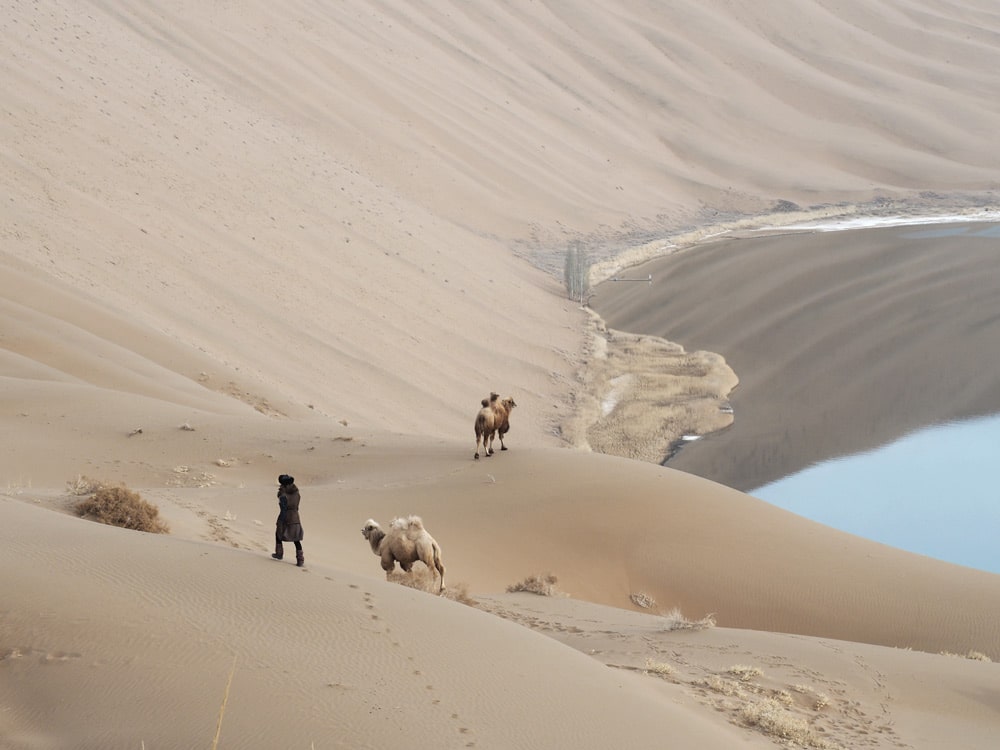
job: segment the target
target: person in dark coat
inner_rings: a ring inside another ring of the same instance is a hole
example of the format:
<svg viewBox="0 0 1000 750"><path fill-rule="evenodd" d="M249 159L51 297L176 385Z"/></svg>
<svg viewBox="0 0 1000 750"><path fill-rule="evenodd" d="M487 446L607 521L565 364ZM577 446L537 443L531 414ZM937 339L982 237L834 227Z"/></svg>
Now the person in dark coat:
<svg viewBox="0 0 1000 750"><path fill-rule="evenodd" d="M299 513L300 493L294 482L294 477L282 473L278 478L279 486L277 493L279 512L276 523L276 531L275 535L276 547L272 557L277 560L283 559L283 541L293 542L296 550L296 564L301 568L304 564L304 556L302 542L304 536Z"/></svg>

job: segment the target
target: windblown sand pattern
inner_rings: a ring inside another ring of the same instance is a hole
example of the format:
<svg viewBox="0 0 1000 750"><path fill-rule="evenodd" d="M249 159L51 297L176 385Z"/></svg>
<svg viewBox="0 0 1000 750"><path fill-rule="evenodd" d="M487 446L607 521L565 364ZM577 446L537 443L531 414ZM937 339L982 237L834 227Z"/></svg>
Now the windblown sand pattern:
<svg viewBox="0 0 1000 750"><path fill-rule="evenodd" d="M779 239L749 239L751 229L847 215L969 212L996 206L1000 169L1000 15L988 0L865 2L495 3L263 2L0 0L0 424L5 438L0 457L0 745L13 748L330 747L772 748L781 742L848 748L994 748L999 729L1000 579L846 536L758 502L740 488L840 447L831 436L857 424L875 442L927 419L996 409L993 265L972 239L883 246L872 233L794 265ZM387 580L359 530L365 519L420 514L444 551L451 599ZM617 308L595 288L604 321L565 297L562 262L570 246L591 256L594 284L656 257L671 265ZM171 533L151 534L94 523L72 512L83 479L125 486L156 506ZM301 488L306 566L272 560L276 476L289 472ZM492 390L517 399L505 452L474 462L472 418ZM691 474L657 466L657 453L688 433L722 429L677 457ZM847 324L865 299L884 301L886 321L859 332ZM668 290L669 326L641 327L658 290ZM557 578L559 596L506 591L509 585ZM744 444L788 432L775 456L757 455ZM927 314L907 321L901 300L914 298ZM969 259L945 265L935 252ZM859 375L848 389L840 366Z"/></svg>

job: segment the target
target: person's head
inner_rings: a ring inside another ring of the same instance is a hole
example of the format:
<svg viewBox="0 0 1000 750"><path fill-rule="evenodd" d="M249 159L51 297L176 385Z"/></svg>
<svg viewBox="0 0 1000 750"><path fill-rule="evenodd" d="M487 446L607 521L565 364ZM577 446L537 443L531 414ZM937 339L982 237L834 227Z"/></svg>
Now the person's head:
<svg viewBox="0 0 1000 750"><path fill-rule="evenodd" d="M281 486L288 486L294 484L294 477L287 474L282 474L278 476L278 481Z"/></svg>

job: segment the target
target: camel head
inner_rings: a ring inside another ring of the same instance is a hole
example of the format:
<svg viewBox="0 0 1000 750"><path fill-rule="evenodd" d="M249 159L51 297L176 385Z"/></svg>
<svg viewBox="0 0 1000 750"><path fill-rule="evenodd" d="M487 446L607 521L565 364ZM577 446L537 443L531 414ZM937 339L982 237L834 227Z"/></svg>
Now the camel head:
<svg viewBox="0 0 1000 750"><path fill-rule="evenodd" d="M377 522L372 519L368 519L365 523L361 530L362 535L369 543L373 552L378 553L379 546L385 536L385 532L381 528Z"/></svg>
<svg viewBox="0 0 1000 750"><path fill-rule="evenodd" d="M508 397L501 400L501 402L506 409L510 412L516 405L515 401L514 401L513 397Z"/></svg>

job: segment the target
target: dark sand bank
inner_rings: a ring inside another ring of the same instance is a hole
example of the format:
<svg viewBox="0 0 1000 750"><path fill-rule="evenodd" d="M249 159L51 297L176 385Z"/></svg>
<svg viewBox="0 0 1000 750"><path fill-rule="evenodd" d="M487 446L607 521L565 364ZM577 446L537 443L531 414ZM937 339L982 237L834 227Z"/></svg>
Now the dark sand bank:
<svg viewBox="0 0 1000 750"><path fill-rule="evenodd" d="M875 447L915 429L938 422L1000 412L1000 251L995 224L968 224L963 231L916 226L732 238L686 250L631 268L628 275L655 278L652 285L628 285L606 282L598 286L591 304L612 329L659 336L689 348L721 353L741 381L730 397L736 418L732 426L684 448L668 465L746 491L787 475L820 460Z"/></svg>

